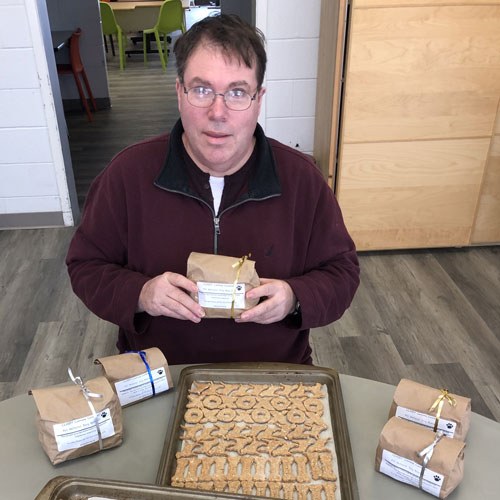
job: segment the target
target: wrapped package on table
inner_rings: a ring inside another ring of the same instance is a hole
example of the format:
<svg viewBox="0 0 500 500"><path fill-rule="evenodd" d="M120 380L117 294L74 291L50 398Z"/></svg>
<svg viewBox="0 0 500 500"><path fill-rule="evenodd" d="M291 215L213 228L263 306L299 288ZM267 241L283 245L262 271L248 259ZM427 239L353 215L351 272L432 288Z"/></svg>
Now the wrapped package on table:
<svg viewBox="0 0 500 500"><path fill-rule="evenodd" d="M93 362L102 366L104 374L115 389L122 407L147 399L173 388L173 383L167 361L161 350L155 347L144 350L129 352L117 355L98 358Z"/></svg>
<svg viewBox="0 0 500 500"><path fill-rule="evenodd" d="M109 382L105 377L99 377L92 379L85 383L80 377L74 377L71 370L67 370L74 385L49 387L30 391L34 398L37 408L36 425L40 442L44 451L54 465L75 458L92 454L121 444L123 434L122 415L120 403Z"/></svg>
<svg viewBox="0 0 500 500"><path fill-rule="evenodd" d="M421 426L397 417L392 417L386 424L381 433L377 449L375 466L376 470L398 480L423 490L438 498L446 498L460 483L463 478L464 470L464 453L465 443L460 440L448 437L441 431L436 432Z"/></svg>
<svg viewBox="0 0 500 500"><path fill-rule="evenodd" d="M441 430L449 437L453 437L464 441L470 426L471 414L471 402L470 398L452 394L444 389L437 389L403 378L398 385L394 394L393 401L389 413L389 417L396 416L429 428L435 431Z"/></svg>

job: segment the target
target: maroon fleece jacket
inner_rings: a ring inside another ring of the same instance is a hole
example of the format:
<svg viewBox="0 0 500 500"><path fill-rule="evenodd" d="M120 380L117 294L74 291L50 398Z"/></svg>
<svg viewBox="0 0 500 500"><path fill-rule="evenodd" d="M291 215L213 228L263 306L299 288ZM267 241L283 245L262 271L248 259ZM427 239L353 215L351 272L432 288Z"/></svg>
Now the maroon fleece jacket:
<svg viewBox="0 0 500 500"><path fill-rule="evenodd" d="M359 268L354 245L347 232L335 197L311 159L297 151L265 136L259 125L256 130L256 147L249 163L233 176L226 177L222 205L217 215L213 213L210 194L202 192L209 184L196 182L203 173L192 175L195 167L187 157L181 141L182 125L179 121L170 134L152 138L129 147L117 155L93 183L86 201L81 222L71 243L67 257L68 270L74 291L96 315L119 326L119 351L160 347L170 364L237 361L265 361L310 363L309 329L330 323L340 318L351 302L359 283ZM275 324L236 323L231 319L203 319L199 324L167 317L155 317L135 312L142 287L147 280L167 271L185 274L189 252L215 253L239 257L250 253L260 277L287 280L301 304L301 318L287 318Z"/></svg>

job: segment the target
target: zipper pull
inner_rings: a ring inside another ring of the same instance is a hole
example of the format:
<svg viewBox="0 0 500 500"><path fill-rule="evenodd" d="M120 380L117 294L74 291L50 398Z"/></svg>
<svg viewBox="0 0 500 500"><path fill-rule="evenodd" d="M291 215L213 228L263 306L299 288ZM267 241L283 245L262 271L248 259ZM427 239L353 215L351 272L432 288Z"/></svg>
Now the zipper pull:
<svg viewBox="0 0 500 500"><path fill-rule="evenodd" d="M215 217L213 218L214 224L214 254L217 255L218 253L218 235L220 235L220 228L219 221L220 221L219 217Z"/></svg>

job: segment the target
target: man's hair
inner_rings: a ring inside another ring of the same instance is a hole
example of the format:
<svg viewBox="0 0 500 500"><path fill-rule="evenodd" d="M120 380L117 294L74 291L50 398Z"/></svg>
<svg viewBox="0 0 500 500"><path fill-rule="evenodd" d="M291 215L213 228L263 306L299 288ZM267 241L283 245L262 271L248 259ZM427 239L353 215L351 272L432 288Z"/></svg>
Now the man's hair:
<svg viewBox="0 0 500 500"><path fill-rule="evenodd" d="M176 58L177 72L179 80L183 83L185 70L190 56L201 44L212 46L221 51L224 56L230 59L235 58L250 69L255 62L258 90L262 85L266 68L267 58L265 48L265 36L258 28L253 27L235 15L222 14L220 15L207 17L196 23L185 33L178 38L174 46L174 51Z"/></svg>

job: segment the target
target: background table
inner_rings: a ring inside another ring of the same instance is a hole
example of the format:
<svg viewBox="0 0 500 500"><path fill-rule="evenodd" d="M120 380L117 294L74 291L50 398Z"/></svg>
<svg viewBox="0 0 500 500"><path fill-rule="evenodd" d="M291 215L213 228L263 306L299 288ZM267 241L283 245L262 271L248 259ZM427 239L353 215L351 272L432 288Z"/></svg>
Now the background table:
<svg viewBox="0 0 500 500"><path fill-rule="evenodd" d="M154 484L161 455L170 414L176 399L174 390L154 398L124 409L124 442L120 447L64 463L53 467L39 444L34 424L36 409L33 399L27 395L19 396L0 403L0 435L2 440L0 448L0 497L11 500L28 500L34 498L50 478L61 475L112 479ZM396 481L374 471L374 458L380 432L386 420L394 390L393 386L349 376L340 375L341 382L359 490L361 500L393 499L424 500L432 496ZM500 475L498 470L500 443L500 424L473 413L465 456L465 474L463 482L450 496L450 500L500 499ZM178 378L181 366L172 366L171 370L175 383Z"/></svg>
<svg viewBox="0 0 500 500"><path fill-rule="evenodd" d="M117 23L125 33L137 32L154 27L157 21L161 5L163 4L163 1L146 1L142 2L112 2L109 4L113 10Z"/></svg>
<svg viewBox="0 0 500 500"><path fill-rule="evenodd" d="M159 16L160 8L164 1L122 2L113 2L109 4L113 10L117 23L122 29L124 33L133 34L137 34L146 29L150 29L155 26ZM150 53L159 51L151 49L151 40L155 38L151 35L148 35L146 41L146 51ZM126 49L127 54L138 53L142 54L142 49L138 50L134 49ZM142 35L138 37L142 42ZM137 37L132 37L133 41ZM184 13L184 22L186 21Z"/></svg>

